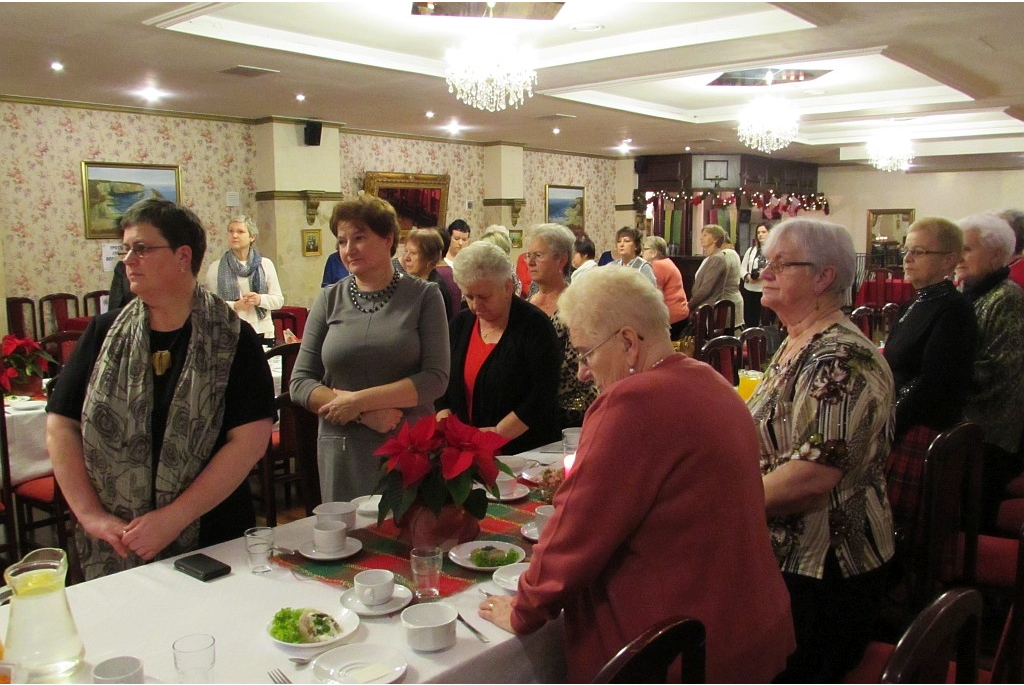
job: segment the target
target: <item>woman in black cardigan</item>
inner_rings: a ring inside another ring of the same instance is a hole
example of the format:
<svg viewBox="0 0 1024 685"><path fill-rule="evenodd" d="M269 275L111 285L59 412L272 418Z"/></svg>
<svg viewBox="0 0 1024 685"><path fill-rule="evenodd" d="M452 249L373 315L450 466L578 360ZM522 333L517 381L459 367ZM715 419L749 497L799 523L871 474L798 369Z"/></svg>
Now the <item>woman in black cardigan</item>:
<svg viewBox="0 0 1024 685"><path fill-rule="evenodd" d="M453 318L450 324L451 372L447 391L436 403L439 419L454 413L463 422L483 429L494 430L510 440L501 450L507 455L535 448L559 439L560 433L557 393L561 361L555 331L546 314L538 308L514 296L511 264L505 253L491 243L477 242L462 249L454 261L453 270L456 283L462 291L468 307Z"/></svg>

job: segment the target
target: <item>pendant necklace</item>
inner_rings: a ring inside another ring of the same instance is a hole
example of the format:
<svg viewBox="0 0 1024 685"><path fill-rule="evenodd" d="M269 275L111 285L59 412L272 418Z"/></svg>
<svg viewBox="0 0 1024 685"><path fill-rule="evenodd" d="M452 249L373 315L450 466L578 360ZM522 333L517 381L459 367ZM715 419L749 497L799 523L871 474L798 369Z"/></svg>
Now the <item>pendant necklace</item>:
<svg viewBox="0 0 1024 685"><path fill-rule="evenodd" d="M357 310L366 314L372 314L386 306L397 288L402 274L396 270L388 285L383 290L368 292L358 290L354 277L350 280L348 289L351 302ZM363 305L360 300L367 301L367 306Z"/></svg>
<svg viewBox="0 0 1024 685"><path fill-rule="evenodd" d="M171 354L171 350L177 342L184 328L182 326L175 334L169 345L167 345L167 349L159 350L150 354L155 375L161 377L165 374L170 367L172 359Z"/></svg>

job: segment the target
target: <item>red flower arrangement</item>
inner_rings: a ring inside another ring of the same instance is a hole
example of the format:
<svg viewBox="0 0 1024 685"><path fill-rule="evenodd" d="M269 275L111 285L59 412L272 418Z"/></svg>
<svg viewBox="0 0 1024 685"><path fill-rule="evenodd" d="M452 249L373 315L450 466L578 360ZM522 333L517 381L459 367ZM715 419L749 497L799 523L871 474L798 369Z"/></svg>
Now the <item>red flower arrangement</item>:
<svg viewBox="0 0 1024 685"><path fill-rule="evenodd" d="M500 471L513 475L508 467L495 458L496 453L508 440L494 432L483 431L463 423L453 415L439 421L431 416L425 417L411 427L408 422L403 424L397 436L386 441L374 454L385 458L382 476L376 490L382 497L379 509L379 523L383 521L389 511L393 511L395 520L399 521L417 500L438 516L445 504L452 503L462 507L478 520L486 517L487 501L484 490L472 487L474 482L481 483L497 497L496 479Z"/></svg>
<svg viewBox="0 0 1024 685"><path fill-rule="evenodd" d="M36 341L26 338L20 338L12 334L8 334L3 337L0 343L0 385L6 393L12 391L12 382L25 383L29 376L37 376L41 378L49 367L49 363L56 363L55 359L42 348Z"/></svg>

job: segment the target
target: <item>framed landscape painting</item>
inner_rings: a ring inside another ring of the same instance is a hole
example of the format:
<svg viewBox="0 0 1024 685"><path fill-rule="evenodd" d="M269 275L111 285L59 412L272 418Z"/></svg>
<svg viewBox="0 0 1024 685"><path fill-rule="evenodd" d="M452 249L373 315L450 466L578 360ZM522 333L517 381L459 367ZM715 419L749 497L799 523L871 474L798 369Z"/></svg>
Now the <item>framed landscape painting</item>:
<svg viewBox="0 0 1024 685"><path fill-rule="evenodd" d="M97 162L82 162L83 202L85 221L85 237L89 239L118 239L117 227L119 219L130 206L141 200L154 197L168 200L180 204L180 173L179 166Z"/></svg>
<svg viewBox="0 0 1024 685"><path fill-rule="evenodd" d="M551 223L557 223L568 227L575 235L579 236L585 232L584 211L584 187L554 185L548 184L546 188L546 222Z"/></svg>

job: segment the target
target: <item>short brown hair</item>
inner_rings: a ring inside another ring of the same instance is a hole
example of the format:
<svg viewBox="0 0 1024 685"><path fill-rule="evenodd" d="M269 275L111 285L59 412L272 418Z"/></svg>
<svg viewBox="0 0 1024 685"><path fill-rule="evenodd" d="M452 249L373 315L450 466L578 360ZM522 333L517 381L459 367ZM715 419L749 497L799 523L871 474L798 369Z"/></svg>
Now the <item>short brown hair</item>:
<svg viewBox="0 0 1024 685"><path fill-rule="evenodd" d="M429 228L417 228L410 231L406 238L406 243L415 243L422 257L434 267L441 260L443 245L443 240L437 229Z"/></svg>
<svg viewBox="0 0 1024 685"><path fill-rule="evenodd" d="M333 234L337 237L338 227L344 221L368 229L383 238L392 237L391 256L395 256L399 239L399 226L396 213L391 204L375 196L366 193L362 193L354 200L339 202L334 208L330 220L329 226Z"/></svg>

